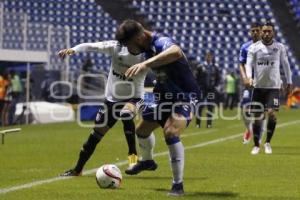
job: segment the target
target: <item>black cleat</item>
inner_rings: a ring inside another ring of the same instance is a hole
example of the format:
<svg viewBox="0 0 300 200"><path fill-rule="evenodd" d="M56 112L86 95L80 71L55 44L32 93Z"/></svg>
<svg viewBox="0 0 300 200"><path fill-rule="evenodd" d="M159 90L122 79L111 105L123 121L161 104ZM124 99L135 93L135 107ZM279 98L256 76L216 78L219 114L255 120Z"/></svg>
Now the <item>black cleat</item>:
<svg viewBox="0 0 300 200"><path fill-rule="evenodd" d="M129 175L135 175L145 170L152 171L156 170L158 166L155 162L154 160L147 160L145 161L138 161L137 164L132 167L132 168L125 170L125 173Z"/></svg>
<svg viewBox="0 0 300 200"><path fill-rule="evenodd" d="M74 176L80 176L83 174L80 172L78 172L73 169L69 169L71 170L68 170L65 172L59 175L63 177Z"/></svg>
<svg viewBox="0 0 300 200"><path fill-rule="evenodd" d="M173 183L172 187L169 193L168 192L168 196L170 196L179 197L184 195L183 183L182 182L180 183Z"/></svg>

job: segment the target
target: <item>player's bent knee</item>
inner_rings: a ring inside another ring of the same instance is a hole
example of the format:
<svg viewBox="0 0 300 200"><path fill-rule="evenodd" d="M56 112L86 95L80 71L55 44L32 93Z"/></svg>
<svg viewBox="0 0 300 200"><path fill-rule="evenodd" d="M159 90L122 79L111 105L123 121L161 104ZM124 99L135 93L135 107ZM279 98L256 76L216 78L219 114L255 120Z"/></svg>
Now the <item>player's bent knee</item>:
<svg viewBox="0 0 300 200"><path fill-rule="evenodd" d="M137 127L136 129L136 133L137 137L142 138L146 138L153 132L150 130L144 129L140 127Z"/></svg>
<svg viewBox="0 0 300 200"><path fill-rule="evenodd" d="M271 116L275 116L276 115L276 111L272 110L268 110L267 115L268 113L269 118Z"/></svg>
<svg viewBox="0 0 300 200"><path fill-rule="evenodd" d="M133 120L135 116L134 112L130 110L124 109L126 110L121 110L120 112L120 116L121 120Z"/></svg>
<svg viewBox="0 0 300 200"><path fill-rule="evenodd" d="M136 135L141 138L145 138L149 136L150 136L151 132L152 133L154 129L156 129L158 125L156 124L150 123L146 121L143 120L137 125L136 130Z"/></svg>
<svg viewBox="0 0 300 200"><path fill-rule="evenodd" d="M164 134L166 138L171 137L177 137L179 136L179 132L180 132L179 128L177 128L173 126L167 126L169 127L165 127L164 130Z"/></svg>

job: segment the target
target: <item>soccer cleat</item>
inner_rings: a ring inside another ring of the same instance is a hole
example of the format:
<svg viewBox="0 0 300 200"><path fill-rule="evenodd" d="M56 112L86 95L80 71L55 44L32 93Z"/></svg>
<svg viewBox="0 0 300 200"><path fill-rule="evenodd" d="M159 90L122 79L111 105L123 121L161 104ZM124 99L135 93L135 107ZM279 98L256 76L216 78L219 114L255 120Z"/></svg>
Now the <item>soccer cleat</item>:
<svg viewBox="0 0 300 200"><path fill-rule="evenodd" d="M73 169L69 169L71 170L68 170L65 172L59 175L63 177L72 176L80 176L83 174L81 172L77 172Z"/></svg>
<svg viewBox="0 0 300 200"><path fill-rule="evenodd" d="M132 167L136 165L138 161L138 156L136 154L132 154L128 156L128 163L129 165L127 169L128 170L132 169Z"/></svg>
<svg viewBox="0 0 300 200"><path fill-rule="evenodd" d="M244 134L243 137L243 144L248 144L250 142L251 138L251 132L247 130Z"/></svg>
<svg viewBox="0 0 300 200"><path fill-rule="evenodd" d="M138 161L137 164L132 167L133 168L127 169L126 168L125 173L129 175L135 175L141 172L142 171L147 170L152 171L156 170L158 166L157 165L154 160L148 160L144 161Z"/></svg>
<svg viewBox="0 0 300 200"><path fill-rule="evenodd" d="M257 155L259 153L260 149L259 147L255 146L254 146L251 152L252 155Z"/></svg>
<svg viewBox="0 0 300 200"><path fill-rule="evenodd" d="M172 196L176 197L183 196L184 194L183 184L182 182L180 183L173 183L172 187L169 193L168 192L168 196Z"/></svg>
<svg viewBox="0 0 300 200"><path fill-rule="evenodd" d="M207 124L206 128L210 129L211 127L212 129L212 124Z"/></svg>
<svg viewBox="0 0 300 200"><path fill-rule="evenodd" d="M198 124L197 123L196 128L200 128L200 125Z"/></svg>
<svg viewBox="0 0 300 200"><path fill-rule="evenodd" d="M264 144L265 150L265 154L272 154L272 149L270 143L266 143Z"/></svg>

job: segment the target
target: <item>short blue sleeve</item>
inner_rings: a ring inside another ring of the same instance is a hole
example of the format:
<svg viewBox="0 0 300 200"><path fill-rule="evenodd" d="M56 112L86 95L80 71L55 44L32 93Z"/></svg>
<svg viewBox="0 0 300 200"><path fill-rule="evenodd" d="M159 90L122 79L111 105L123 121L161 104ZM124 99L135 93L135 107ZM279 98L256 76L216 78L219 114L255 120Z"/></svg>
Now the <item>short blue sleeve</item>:
<svg viewBox="0 0 300 200"><path fill-rule="evenodd" d="M170 47L170 46L175 45L174 41L171 38L167 37L160 37L155 41L154 45L156 52L159 53L163 51L164 51Z"/></svg>
<svg viewBox="0 0 300 200"><path fill-rule="evenodd" d="M241 64L245 64L246 63L247 55L247 51L245 47L243 45L240 50L239 61Z"/></svg>

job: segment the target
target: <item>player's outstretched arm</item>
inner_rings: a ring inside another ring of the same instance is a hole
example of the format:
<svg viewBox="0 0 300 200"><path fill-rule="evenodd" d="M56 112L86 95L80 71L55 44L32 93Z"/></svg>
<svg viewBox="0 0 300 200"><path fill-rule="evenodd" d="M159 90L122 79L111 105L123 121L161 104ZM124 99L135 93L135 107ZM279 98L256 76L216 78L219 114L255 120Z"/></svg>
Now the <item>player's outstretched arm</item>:
<svg viewBox="0 0 300 200"><path fill-rule="evenodd" d="M114 48L117 46L118 42L114 40L107 40L109 41L105 41L93 43L84 43L77 45L71 49L75 50L76 54L78 52L97 52L112 55L114 51Z"/></svg>
<svg viewBox="0 0 300 200"><path fill-rule="evenodd" d="M62 58L64 59L67 55L72 55L79 52L97 52L106 54L111 55L113 54L114 50L117 45L117 41L112 40L110 41L105 41L93 43L83 43L75 46L75 47L68 49L64 49L60 51L59 51L58 55Z"/></svg>
<svg viewBox="0 0 300 200"><path fill-rule="evenodd" d="M182 51L180 47L176 45L173 45L169 47L169 48L155 56L141 63L134 65L127 70L125 74L128 77L134 76L135 75L142 71L147 69L148 68L153 68L169 64L181 58L183 55Z"/></svg>

